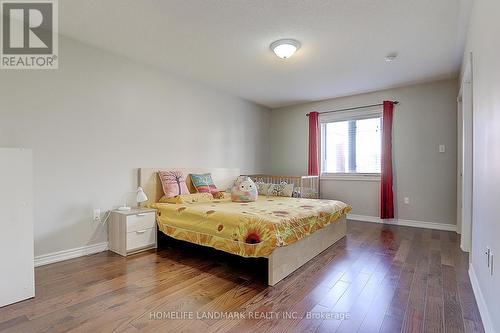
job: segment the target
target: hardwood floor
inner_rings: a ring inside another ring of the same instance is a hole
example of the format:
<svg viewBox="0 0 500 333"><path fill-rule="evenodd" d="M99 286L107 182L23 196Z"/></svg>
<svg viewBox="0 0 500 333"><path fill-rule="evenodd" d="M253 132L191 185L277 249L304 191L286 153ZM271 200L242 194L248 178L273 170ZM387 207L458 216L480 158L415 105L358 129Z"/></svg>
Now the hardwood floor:
<svg viewBox="0 0 500 333"><path fill-rule="evenodd" d="M468 256L459 249L457 233L348 221L348 236L324 252L274 287L266 286L266 261L243 259L213 250L173 241L157 251L150 251L123 258L110 252L103 253L36 268L36 298L0 308L0 332L285 332L484 332L467 273Z"/></svg>

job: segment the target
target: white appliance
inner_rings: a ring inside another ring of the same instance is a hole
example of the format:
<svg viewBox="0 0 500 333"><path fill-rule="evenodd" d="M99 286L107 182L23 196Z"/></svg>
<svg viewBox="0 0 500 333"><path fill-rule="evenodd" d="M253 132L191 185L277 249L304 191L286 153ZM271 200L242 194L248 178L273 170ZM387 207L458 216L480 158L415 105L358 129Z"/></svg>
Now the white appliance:
<svg viewBox="0 0 500 333"><path fill-rule="evenodd" d="M33 165L32 150L26 149L0 148L0 281L0 307L30 298L35 296L34 275L33 198Z"/></svg>

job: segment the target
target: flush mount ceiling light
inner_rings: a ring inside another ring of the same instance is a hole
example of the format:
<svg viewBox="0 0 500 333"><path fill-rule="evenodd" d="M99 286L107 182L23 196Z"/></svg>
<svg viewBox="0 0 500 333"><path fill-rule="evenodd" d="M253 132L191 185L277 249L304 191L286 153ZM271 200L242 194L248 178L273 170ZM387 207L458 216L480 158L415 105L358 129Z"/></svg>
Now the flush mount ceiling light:
<svg viewBox="0 0 500 333"><path fill-rule="evenodd" d="M299 44L301 43L296 40L290 39L281 39L271 43L270 47L273 52L280 58L282 59L286 59L290 57L299 49L301 45Z"/></svg>
<svg viewBox="0 0 500 333"><path fill-rule="evenodd" d="M388 54L384 59L386 62L391 62L395 60L397 58L398 54L396 53L392 53Z"/></svg>

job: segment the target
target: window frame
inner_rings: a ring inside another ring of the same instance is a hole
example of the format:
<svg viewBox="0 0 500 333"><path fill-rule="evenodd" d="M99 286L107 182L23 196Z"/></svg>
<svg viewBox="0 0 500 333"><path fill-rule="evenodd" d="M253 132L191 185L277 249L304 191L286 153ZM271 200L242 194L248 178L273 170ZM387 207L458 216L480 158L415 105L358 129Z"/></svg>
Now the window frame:
<svg viewBox="0 0 500 333"><path fill-rule="evenodd" d="M319 114L320 138L319 148L320 150L320 179L329 180L344 180L367 181L380 181L381 173L333 173L323 172L324 159L325 155L325 128L327 123L355 120L359 120L382 117L383 112L380 107L373 107L361 110L355 110L341 111L324 114Z"/></svg>

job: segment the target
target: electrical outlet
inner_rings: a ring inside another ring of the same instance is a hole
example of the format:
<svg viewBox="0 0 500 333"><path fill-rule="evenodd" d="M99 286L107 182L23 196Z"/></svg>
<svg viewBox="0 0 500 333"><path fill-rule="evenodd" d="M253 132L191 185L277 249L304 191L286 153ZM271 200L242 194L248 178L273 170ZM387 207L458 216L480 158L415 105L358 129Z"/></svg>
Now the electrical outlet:
<svg viewBox="0 0 500 333"><path fill-rule="evenodd" d="M410 203L410 198L408 197L404 197L404 204L409 205Z"/></svg>
<svg viewBox="0 0 500 333"><path fill-rule="evenodd" d="M96 222L100 222L101 220L101 210L98 208L94 208L93 213L93 221Z"/></svg>
<svg viewBox="0 0 500 333"><path fill-rule="evenodd" d="M441 144L440 146L439 144L439 153L445 153L446 150L445 145Z"/></svg>

